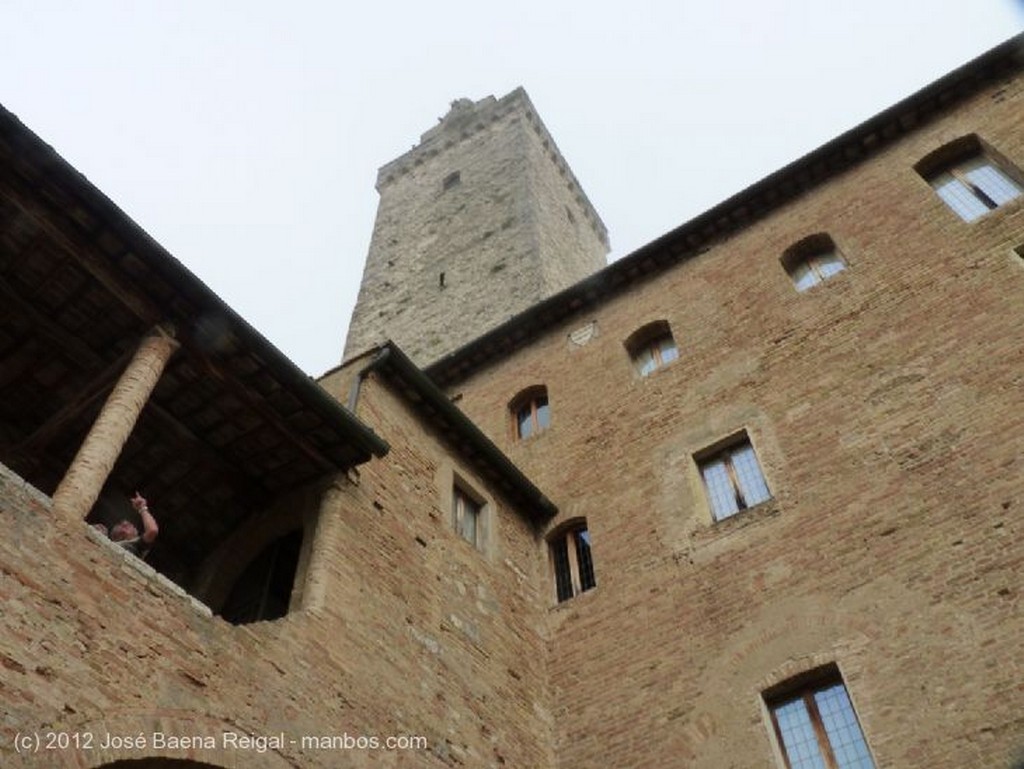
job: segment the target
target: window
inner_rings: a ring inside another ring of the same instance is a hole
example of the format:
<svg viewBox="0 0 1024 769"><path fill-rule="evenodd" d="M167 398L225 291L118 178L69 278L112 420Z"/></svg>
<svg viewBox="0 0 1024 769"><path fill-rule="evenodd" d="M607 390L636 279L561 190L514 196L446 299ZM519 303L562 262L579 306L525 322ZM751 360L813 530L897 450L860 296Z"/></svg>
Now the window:
<svg viewBox="0 0 1024 769"><path fill-rule="evenodd" d="M542 386L536 386L527 389L518 395L510 404L510 409L514 423L515 436L520 439L526 439L550 427L550 410L546 388Z"/></svg>
<svg viewBox="0 0 1024 769"><path fill-rule="evenodd" d="M640 376L644 377L678 358L678 351L668 323L662 320L650 323L635 332L626 340L625 344L636 369Z"/></svg>
<svg viewBox="0 0 1024 769"><path fill-rule="evenodd" d="M236 582L222 608L220 614L226 621L237 625L283 617L288 613L303 539L303 530L296 530L277 539L264 549L246 568Z"/></svg>
<svg viewBox="0 0 1024 769"><path fill-rule="evenodd" d="M443 191L447 191L460 184L461 182L461 174L458 170L447 175L444 179L442 184L443 186Z"/></svg>
<svg viewBox="0 0 1024 769"><path fill-rule="evenodd" d="M770 499L771 495L752 446L745 433L735 441L729 443L726 447L698 457L697 461L702 476L714 519L720 521L748 508Z"/></svg>
<svg viewBox="0 0 1024 769"><path fill-rule="evenodd" d="M549 538L550 549L555 577L557 601L563 602L596 586L591 548L590 535L585 521L573 523L559 530Z"/></svg>
<svg viewBox="0 0 1024 769"><path fill-rule="evenodd" d="M816 234L804 239L787 250L782 258L782 265L791 278L797 291L802 292L830 278L846 269L846 262L830 237L825 234Z"/></svg>
<svg viewBox="0 0 1024 769"><path fill-rule="evenodd" d="M977 136L969 136L952 143L931 154L917 165L916 169L929 183L944 202L965 221L973 221L992 210L1021 196L1024 191L1019 180L1019 173L1008 164L997 162L994 152L984 147Z"/></svg>
<svg viewBox="0 0 1024 769"><path fill-rule="evenodd" d="M802 685L785 685L782 695L764 696L769 710L773 728L788 769L874 769L874 765L852 704L837 668L833 665L811 674L811 681Z"/></svg>
<svg viewBox="0 0 1024 769"><path fill-rule="evenodd" d="M453 522L456 532L464 539L479 549L482 545L482 526L481 515L483 504L472 497L460 487L456 486L453 489Z"/></svg>

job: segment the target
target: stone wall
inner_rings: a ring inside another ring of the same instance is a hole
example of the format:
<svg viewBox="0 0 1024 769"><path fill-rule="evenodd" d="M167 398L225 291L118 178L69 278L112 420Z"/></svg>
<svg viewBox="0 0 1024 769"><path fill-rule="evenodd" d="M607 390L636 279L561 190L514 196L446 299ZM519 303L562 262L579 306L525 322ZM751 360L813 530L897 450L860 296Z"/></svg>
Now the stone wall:
<svg viewBox="0 0 1024 769"><path fill-rule="evenodd" d="M418 365L426 365L545 298L603 267L608 244L603 226L521 88L500 100L457 101L442 123L424 135L421 145L381 169L377 185L381 196L358 300L350 325L345 354L346 360L387 339L395 341Z"/></svg>

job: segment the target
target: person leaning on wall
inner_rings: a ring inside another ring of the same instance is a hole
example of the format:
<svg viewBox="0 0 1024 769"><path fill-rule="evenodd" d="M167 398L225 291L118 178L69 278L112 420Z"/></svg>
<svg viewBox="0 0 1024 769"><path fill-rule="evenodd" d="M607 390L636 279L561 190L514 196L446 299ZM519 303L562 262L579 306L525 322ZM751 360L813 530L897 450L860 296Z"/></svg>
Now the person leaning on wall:
<svg viewBox="0 0 1024 769"><path fill-rule="evenodd" d="M109 528L104 523L96 523L92 524L94 528L104 534L121 547L140 558L145 558L157 537L159 528L156 520L149 510L147 500L137 491L130 501L140 518L144 530L140 533L136 524L126 517L123 518Z"/></svg>

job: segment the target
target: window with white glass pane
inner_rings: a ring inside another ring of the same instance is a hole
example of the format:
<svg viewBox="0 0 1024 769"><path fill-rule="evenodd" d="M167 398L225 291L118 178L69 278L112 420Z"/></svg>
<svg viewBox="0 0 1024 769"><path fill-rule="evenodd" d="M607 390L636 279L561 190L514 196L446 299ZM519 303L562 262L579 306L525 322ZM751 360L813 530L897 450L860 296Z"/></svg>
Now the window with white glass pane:
<svg viewBox="0 0 1024 769"><path fill-rule="evenodd" d="M964 221L971 222L987 213L1020 197L1024 193L1019 174L1013 169L1000 165L993 156L984 151L977 137L968 137L940 151L940 157L955 152L955 161L938 162L926 159L924 167L919 164L918 169L926 178L939 197Z"/></svg>
<svg viewBox="0 0 1024 769"><path fill-rule="evenodd" d="M525 439L545 430L550 426L551 413L546 389L542 386L534 386L522 392L514 398L510 406L512 416L515 437L519 439Z"/></svg>
<svg viewBox="0 0 1024 769"><path fill-rule="evenodd" d="M655 321L644 326L632 334L625 344L635 367L641 377L645 377L662 367L679 358L678 350L667 321Z"/></svg>
<svg viewBox="0 0 1024 769"><path fill-rule="evenodd" d="M755 452L745 433L740 439L724 448L697 460L714 520L719 521L772 498Z"/></svg>
<svg viewBox="0 0 1024 769"><path fill-rule="evenodd" d="M456 532L464 539L476 547L481 548L481 528L480 519L483 505L458 486L454 486L452 495L453 503L453 522Z"/></svg>
<svg viewBox="0 0 1024 769"><path fill-rule="evenodd" d="M846 269L847 263L831 238L825 234L816 234L801 241L787 250L782 259L782 263L798 291L802 292L829 279Z"/></svg>
<svg viewBox="0 0 1024 769"><path fill-rule="evenodd" d="M773 728L788 769L874 769L875 766L848 693L835 666L829 666L823 676L817 676L814 683L790 690L783 696L766 697Z"/></svg>

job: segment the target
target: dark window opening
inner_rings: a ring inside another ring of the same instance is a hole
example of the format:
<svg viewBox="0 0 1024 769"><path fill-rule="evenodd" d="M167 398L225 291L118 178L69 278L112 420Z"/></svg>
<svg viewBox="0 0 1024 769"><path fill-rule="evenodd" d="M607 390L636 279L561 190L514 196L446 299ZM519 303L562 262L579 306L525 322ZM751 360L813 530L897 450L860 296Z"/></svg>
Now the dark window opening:
<svg viewBox="0 0 1024 769"><path fill-rule="evenodd" d="M235 584L220 613L225 620L233 624L245 624L258 621L275 619L285 616L288 612L303 539L302 530L296 530L285 535L268 545L246 568Z"/></svg>
<svg viewBox="0 0 1024 769"><path fill-rule="evenodd" d="M461 183L461 175L459 171L455 171L446 176L443 181L443 190L447 191Z"/></svg>
<svg viewBox="0 0 1024 769"><path fill-rule="evenodd" d="M563 602L581 593L596 587L590 535L585 522L571 526L558 532L549 540L555 579L557 601Z"/></svg>

